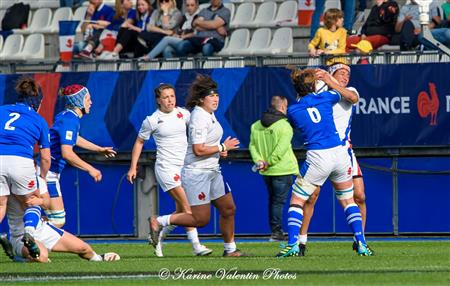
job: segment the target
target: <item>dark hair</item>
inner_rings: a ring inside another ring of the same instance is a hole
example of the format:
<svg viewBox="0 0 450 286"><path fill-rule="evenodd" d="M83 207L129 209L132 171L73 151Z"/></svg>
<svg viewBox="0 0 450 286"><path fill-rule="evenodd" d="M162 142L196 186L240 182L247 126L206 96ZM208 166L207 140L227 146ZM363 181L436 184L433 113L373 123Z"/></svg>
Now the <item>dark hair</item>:
<svg viewBox="0 0 450 286"><path fill-rule="evenodd" d="M17 82L15 89L19 96L19 99L22 99L32 97L36 97L40 94L39 88L40 90L39 86L33 78L29 76L22 76Z"/></svg>
<svg viewBox="0 0 450 286"><path fill-rule="evenodd" d="M160 83L160 85L154 89L155 99L159 98L161 95L163 90L170 89L175 90L175 89L172 85L165 83ZM156 101L156 103L158 106L159 108L159 105Z"/></svg>
<svg viewBox="0 0 450 286"><path fill-rule="evenodd" d="M150 0L142 0L144 1L148 4L149 8L148 9L148 17L152 17L151 16L153 9L153 7ZM139 0L136 1L136 5L135 9L136 9L137 20L141 20L140 19L143 15L139 12L137 8L138 2Z"/></svg>
<svg viewBox="0 0 450 286"><path fill-rule="evenodd" d="M271 99L271 107L272 107L278 110L280 109L283 103L283 102L287 101L287 98L285 96L279 95L273 95Z"/></svg>
<svg viewBox="0 0 450 286"><path fill-rule="evenodd" d="M308 69L302 70L296 69L298 70L294 70L291 74L291 79L298 96L302 97L310 93L315 91L315 86L317 78L316 79L315 70L313 69Z"/></svg>
<svg viewBox="0 0 450 286"><path fill-rule="evenodd" d="M190 110L201 103L201 99L208 95L211 90L217 89L217 84L210 76L206 75L198 74L195 79L192 83L189 89L188 96L186 100L186 107Z"/></svg>

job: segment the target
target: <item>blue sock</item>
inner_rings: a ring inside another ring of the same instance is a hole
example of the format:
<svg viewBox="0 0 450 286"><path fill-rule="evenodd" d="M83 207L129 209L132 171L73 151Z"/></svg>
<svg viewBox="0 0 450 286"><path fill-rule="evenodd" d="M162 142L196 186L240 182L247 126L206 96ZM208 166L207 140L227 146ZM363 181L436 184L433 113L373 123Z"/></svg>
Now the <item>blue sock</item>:
<svg viewBox="0 0 450 286"><path fill-rule="evenodd" d="M39 206L34 206L26 209L24 214L23 219L25 230L27 232L31 231L31 235L33 233L37 226L40 220L41 216L41 207Z"/></svg>
<svg viewBox="0 0 450 286"><path fill-rule="evenodd" d="M354 202L353 204L349 204L344 210L346 216L347 222L352 230L357 243L358 242L360 242L365 245L366 245L366 243L363 231L362 224L362 220L360 211L358 207Z"/></svg>
<svg viewBox="0 0 450 286"><path fill-rule="evenodd" d="M293 204L289 206L288 215L288 244L291 245L297 243L303 218L303 210L301 206L299 205Z"/></svg>

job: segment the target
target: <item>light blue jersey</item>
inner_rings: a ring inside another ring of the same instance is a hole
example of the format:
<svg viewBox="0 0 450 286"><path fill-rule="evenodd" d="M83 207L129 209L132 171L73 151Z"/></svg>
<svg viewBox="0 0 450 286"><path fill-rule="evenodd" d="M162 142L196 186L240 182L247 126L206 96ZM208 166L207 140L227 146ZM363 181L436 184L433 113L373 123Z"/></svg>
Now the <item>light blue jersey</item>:
<svg viewBox="0 0 450 286"><path fill-rule="evenodd" d="M70 109L66 109L57 115L54 123L50 130L51 154L51 164L50 171L57 173L61 173L65 166L66 162L62 157L61 149L61 145L67 145L74 146L76 143L80 127L80 119L76 112Z"/></svg>
<svg viewBox="0 0 450 286"><path fill-rule="evenodd" d="M288 117L294 128L300 129L304 137L305 142L304 144L307 150L318 150L327 149L342 145L342 142L337 131L333 117L333 105L340 101L340 94L334 90L332 91L325 91L317 94L313 93L307 95L303 97L297 102L288 108Z"/></svg>
<svg viewBox="0 0 450 286"><path fill-rule="evenodd" d="M7 155L18 156L33 159L33 149L35 144L38 143L40 148L49 148L49 130L46 121L28 105L21 103L0 106L0 155Z"/></svg>

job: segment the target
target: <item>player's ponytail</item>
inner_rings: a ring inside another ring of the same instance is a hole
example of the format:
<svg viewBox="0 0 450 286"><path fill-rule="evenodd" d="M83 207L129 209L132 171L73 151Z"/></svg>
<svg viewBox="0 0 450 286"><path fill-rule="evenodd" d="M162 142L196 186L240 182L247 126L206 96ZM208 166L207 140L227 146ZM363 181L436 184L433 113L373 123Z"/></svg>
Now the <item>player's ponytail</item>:
<svg viewBox="0 0 450 286"><path fill-rule="evenodd" d="M43 97L40 91L40 87L32 77L26 76L22 76L18 81L16 85L15 89L18 95L18 101L26 104L33 108L36 112L39 108Z"/></svg>

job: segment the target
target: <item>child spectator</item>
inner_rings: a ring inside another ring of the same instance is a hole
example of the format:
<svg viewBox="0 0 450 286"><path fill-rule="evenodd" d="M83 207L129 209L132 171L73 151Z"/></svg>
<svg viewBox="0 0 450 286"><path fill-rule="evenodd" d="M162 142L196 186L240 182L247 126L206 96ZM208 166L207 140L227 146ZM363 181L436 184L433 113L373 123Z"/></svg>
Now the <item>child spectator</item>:
<svg viewBox="0 0 450 286"><path fill-rule="evenodd" d="M343 27L342 29L343 21L343 14L341 10L332 8L332 9L327 10L324 16L325 20L325 26L318 29L314 37L311 41L308 46L309 54L312 56L318 56L324 54L336 54L345 53L347 32Z"/></svg>

